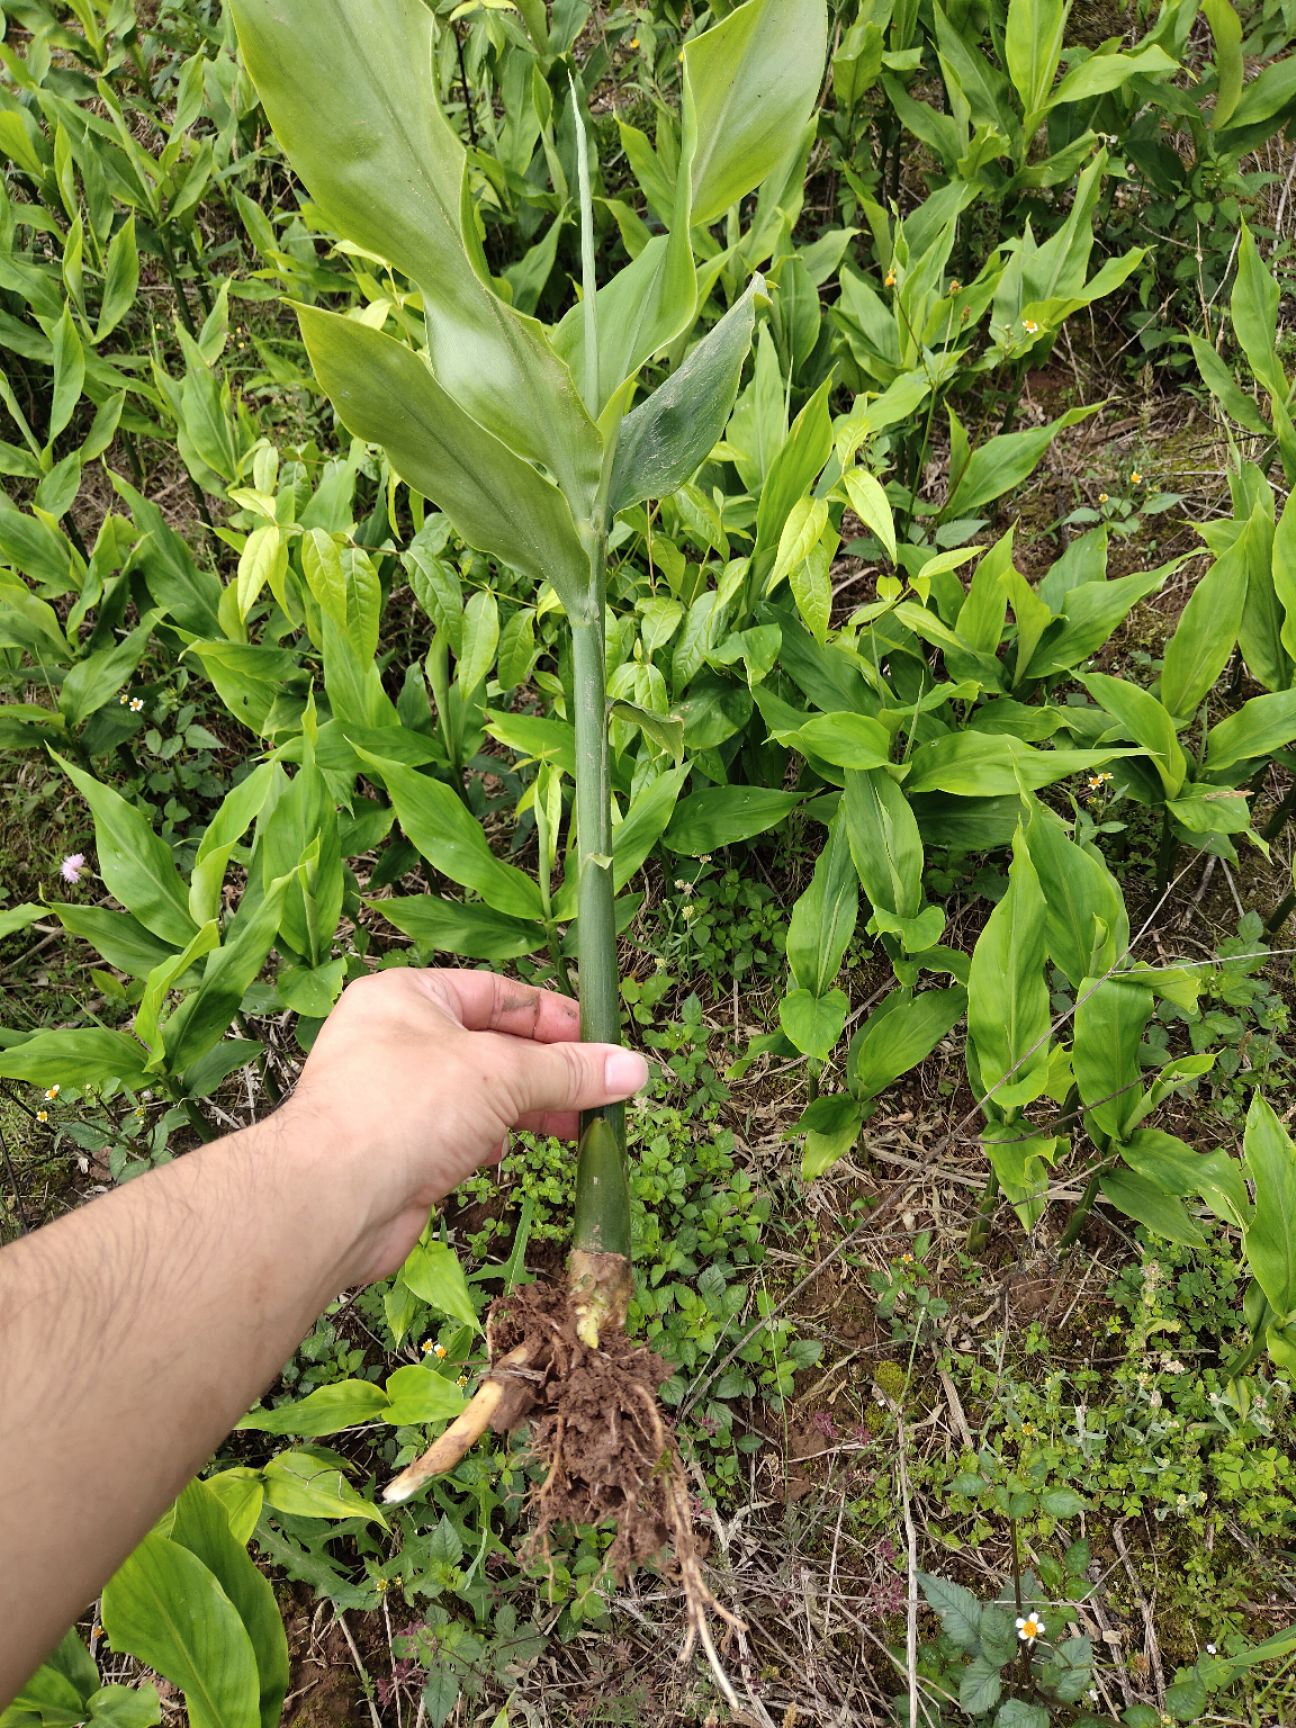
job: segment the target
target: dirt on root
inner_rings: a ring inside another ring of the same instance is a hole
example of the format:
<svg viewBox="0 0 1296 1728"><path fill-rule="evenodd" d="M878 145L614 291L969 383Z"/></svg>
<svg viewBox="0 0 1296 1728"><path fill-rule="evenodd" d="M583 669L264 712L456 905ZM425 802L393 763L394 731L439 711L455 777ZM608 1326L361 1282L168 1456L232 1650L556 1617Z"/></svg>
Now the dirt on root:
<svg viewBox="0 0 1296 1728"><path fill-rule="evenodd" d="M491 1355L496 1362L526 1346L526 1366L500 1372L508 1376L510 1393L494 1424L509 1430L528 1424L533 1452L547 1465L547 1476L534 1495L534 1526L529 1548L543 1555L551 1529L614 1520L617 1532L607 1561L619 1581L634 1567L680 1543L677 1496L681 1489L681 1469L673 1430L661 1411L657 1393L671 1369L653 1350L631 1343L620 1329L607 1331L596 1350L581 1342L567 1289L538 1282L497 1301L490 1316Z"/></svg>

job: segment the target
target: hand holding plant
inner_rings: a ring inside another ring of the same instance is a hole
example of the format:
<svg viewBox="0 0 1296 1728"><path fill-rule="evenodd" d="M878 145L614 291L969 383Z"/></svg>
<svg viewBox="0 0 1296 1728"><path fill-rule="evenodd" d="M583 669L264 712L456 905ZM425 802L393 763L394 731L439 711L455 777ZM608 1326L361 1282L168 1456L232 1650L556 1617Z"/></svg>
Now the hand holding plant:
<svg viewBox="0 0 1296 1728"><path fill-rule="evenodd" d="M371 975L350 986L321 1031L294 1095L276 1119L287 1133L317 1134L332 1146L336 1180L354 1192L357 1217L366 1220L351 1280L364 1283L386 1276L404 1261L427 1223L429 1208L482 1164L496 1162L510 1130L518 1128L575 1140L581 1111L622 1101L648 1078L644 1057L615 1046L580 1043L578 1006L569 998L477 971L399 969Z"/></svg>

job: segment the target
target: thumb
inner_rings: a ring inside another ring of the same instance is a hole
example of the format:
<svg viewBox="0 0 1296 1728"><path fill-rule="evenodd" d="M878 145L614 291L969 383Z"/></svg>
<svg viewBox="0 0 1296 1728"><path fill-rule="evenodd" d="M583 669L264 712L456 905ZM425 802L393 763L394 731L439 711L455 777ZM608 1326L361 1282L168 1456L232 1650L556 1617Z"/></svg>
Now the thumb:
<svg viewBox="0 0 1296 1728"><path fill-rule="evenodd" d="M646 1084L649 1071L644 1056L616 1045L573 1041L543 1044L522 1040L511 1040L515 1082L515 1099L518 1112L587 1110L626 1099Z"/></svg>

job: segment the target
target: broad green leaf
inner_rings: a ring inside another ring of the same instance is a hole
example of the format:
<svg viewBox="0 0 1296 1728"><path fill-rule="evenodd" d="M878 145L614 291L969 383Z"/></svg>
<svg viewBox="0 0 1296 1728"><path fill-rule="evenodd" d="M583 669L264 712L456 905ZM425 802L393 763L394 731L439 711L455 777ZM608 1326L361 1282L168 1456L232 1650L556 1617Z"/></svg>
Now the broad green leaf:
<svg viewBox="0 0 1296 1728"><path fill-rule="evenodd" d="M634 378L646 361L688 331L697 310L697 276L686 222L677 221L671 233L653 236L633 260L598 289L596 299L599 340L599 376L594 406L601 417L605 436L612 437L625 400L620 394L624 382ZM584 300L575 303L553 332L554 348L576 375L584 371Z"/></svg>
<svg viewBox="0 0 1296 1728"><path fill-rule="evenodd" d="M467 1400L461 1389L450 1379L425 1366L412 1364L396 1370L386 1381L387 1408L382 1412L382 1420L394 1426L421 1425L452 1420L466 1407Z"/></svg>
<svg viewBox="0 0 1296 1728"><path fill-rule="evenodd" d="M864 1108L848 1094L821 1095L806 1109L798 1126L805 1134L801 1173L804 1180L813 1180L850 1152L858 1138L864 1118Z"/></svg>
<svg viewBox="0 0 1296 1728"><path fill-rule="evenodd" d="M253 1644L237 1612L209 1567L183 1546L157 1534L149 1534L103 1589L102 1618L108 1641L116 1652L133 1655L183 1691L188 1718L195 1728L260 1728L260 1685Z"/></svg>
<svg viewBox="0 0 1296 1728"><path fill-rule="evenodd" d="M1109 581L1087 581L1071 587L1058 596L1061 614L1042 634L1018 682L1048 677L1080 665L1105 644L1136 603L1161 587L1169 574L1178 567L1178 560L1152 570ZM1048 604L1052 603L1042 584L1039 592Z"/></svg>
<svg viewBox="0 0 1296 1728"><path fill-rule="evenodd" d="M1046 1210L1050 1169L1057 1155L1058 1138L1034 1133L1023 1118L1008 1122L988 1122L982 1132L982 1145L1004 1195L1012 1206L1024 1230L1031 1232Z"/></svg>
<svg viewBox="0 0 1296 1728"><path fill-rule="evenodd" d="M145 1084L148 1053L132 1037L96 1026L77 1029L43 1031L0 1051L0 1078L22 1080L44 1089L54 1085L75 1087L119 1081L131 1087Z"/></svg>
<svg viewBox="0 0 1296 1728"><path fill-rule="evenodd" d="M1113 967L1129 945L1129 921L1120 887L1100 856L1068 837L1061 823L1041 806L1033 813L1027 832L1028 847L1045 897L1046 937L1049 954L1074 987L1094 973L1101 974Z"/></svg>
<svg viewBox="0 0 1296 1728"><path fill-rule="evenodd" d="M1274 1311L1281 1317L1296 1309L1296 1148L1270 1105L1257 1090L1253 1095L1246 1123L1244 1147L1247 1166L1255 1188L1255 1217L1245 1235L1244 1246L1250 1268Z"/></svg>
<svg viewBox="0 0 1296 1728"><path fill-rule="evenodd" d="M313 369L347 427L356 436L383 447L399 477L442 508L464 539L480 550L498 558L539 585L549 581L572 617L590 616L593 600L589 564L563 492L486 428L476 423L416 353L389 337L353 319L303 306L297 312Z"/></svg>
<svg viewBox="0 0 1296 1728"><path fill-rule="evenodd" d="M380 577L367 553L362 548L349 545L319 528L312 528L302 538L302 569L315 600L348 636L361 660L371 660L377 651L382 598Z"/></svg>
<svg viewBox="0 0 1296 1728"><path fill-rule="evenodd" d="M840 808L829 826L826 842L816 862L811 883L792 908L787 934L787 959L794 982L816 998L823 997L835 981L855 927L858 910L858 882L847 839L844 813ZM806 1047L794 1037L800 1048Z"/></svg>
<svg viewBox="0 0 1296 1728"><path fill-rule="evenodd" d="M1242 223L1236 275L1230 307L1234 330L1253 374L1265 388L1285 400L1288 391L1287 382L1277 355L1277 322L1280 294L1278 284L1261 259L1250 226Z"/></svg>
<svg viewBox="0 0 1296 1728"><path fill-rule="evenodd" d="M236 1424L236 1428L273 1434L312 1437L326 1435L374 1421L385 1413L388 1400L382 1389L370 1381L350 1379L320 1387L303 1399L252 1412Z"/></svg>
<svg viewBox="0 0 1296 1728"><path fill-rule="evenodd" d="M831 618L832 597L831 564L831 546L822 540L804 561L793 565L788 572L789 586L798 611L812 637L820 647L825 646Z"/></svg>
<svg viewBox="0 0 1296 1728"><path fill-rule="evenodd" d="M160 1065L163 1055L159 1034L159 1016L168 993L193 966L220 944L220 926L218 920L213 918L200 928L185 949L169 955L149 972L137 1011L134 1027L135 1035L154 1053L149 1064L151 1069Z"/></svg>
<svg viewBox="0 0 1296 1728"><path fill-rule="evenodd" d="M182 1003L163 1027L167 1064L172 1072L183 1071L203 1057L222 1036L240 1008L244 996L259 975L279 930L282 906L291 877L281 877L258 896L246 891L227 929L221 947L209 955L197 990Z"/></svg>
<svg viewBox="0 0 1296 1728"><path fill-rule="evenodd" d="M360 748L356 753L376 772L386 786L403 831L422 856L443 875L478 894L495 911L524 920L540 920L544 914L539 886L527 874L495 857L480 825L448 785Z"/></svg>
<svg viewBox="0 0 1296 1728"><path fill-rule="evenodd" d="M50 907L68 933L90 943L108 964L132 977L145 978L153 968L175 951L171 946L154 936L128 914L114 908L65 904Z"/></svg>
<svg viewBox="0 0 1296 1728"><path fill-rule="evenodd" d="M827 9L824 0L747 0L716 25L687 43L683 52L684 76L682 161L691 180L691 222L708 225L748 193L788 157L814 112L826 59Z"/></svg>
<svg viewBox="0 0 1296 1728"><path fill-rule="evenodd" d="M1013 840L1008 889L991 913L973 951L968 988L968 1039L974 1047L981 1095L992 1099L1000 1111L1019 1108L1039 1097L1049 1082L1050 1004L1045 972L1047 949L1045 901L1021 827Z"/></svg>
<svg viewBox="0 0 1296 1728"><path fill-rule="evenodd" d="M664 837L664 843L672 851L697 857L725 846L748 840L778 825L802 799L803 794L748 786L710 787L691 794L679 803Z"/></svg>
<svg viewBox="0 0 1296 1728"><path fill-rule="evenodd" d="M195 654L228 712L260 736L287 729L289 722L280 699L294 686L303 682L298 656L289 650L225 640L214 639L194 641L187 651ZM295 725L300 712L300 702L292 718Z"/></svg>
<svg viewBox="0 0 1296 1728"><path fill-rule="evenodd" d="M114 790L53 752L50 752L89 804L94 819L98 870L107 889L146 929L177 948L186 945L198 929L189 913L187 893L168 845L155 833L147 817Z"/></svg>
<svg viewBox="0 0 1296 1728"><path fill-rule="evenodd" d="M57 909L46 905L29 902L0 909L0 939L27 928L38 919L51 915Z"/></svg>
<svg viewBox="0 0 1296 1728"><path fill-rule="evenodd" d="M977 1651L979 1644L980 1604L969 1590L951 1581L932 1574L918 1572L917 1580L926 1601L939 1617L943 1631L958 1650L970 1655Z"/></svg>
<svg viewBox="0 0 1296 1728"><path fill-rule="evenodd" d="M797 1050L815 1060L825 1061L840 1038L850 1001L842 990L833 988L820 995L805 987L790 991L778 1004L779 1025Z"/></svg>
<svg viewBox="0 0 1296 1728"><path fill-rule="evenodd" d="M1167 1193L1153 1181L1128 1169L1118 1168L1103 1172L1099 1179L1102 1193L1117 1209L1166 1239L1197 1249L1206 1246L1207 1238L1179 1197Z"/></svg>
<svg viewBox="0 0 1296 1728"><path fill-rule="evenodd" d="M952 1030L967 1009L967 992L960 986L925 991L915 994L904 988L891 992L857 1032L849 1051L847 1069L851 1089L859 1099L870 1099L928 1056L939 1042Z"/></svg>
<svg viewBox="0 0 1296 1728"><path fill-rule="evenodd" d="M959 1681L959 1703L961 1709L973 1716L983 1715L993 1708L1002 1695L1003 1685L999 1665L982 1654L974 1655L962 1669Z"/></svg>
<svg viewBox="0 0 1296 1728"><path fill-rule="evenodd" d="M826 501L811 497L802 497L793 505L781 532L774 565L768 587L773 588L804 564L819 544L828 525L829 512Z"/></svg>
<svg viewBox="0 0 1296 1728"><path fill-rule="evenodd" d="M366 904L412 939L421 957L445 953L499 965L530 953L543 945L546 937L541 923L511 918L482 906L452 901L430 894L369 900Z"/></svg>
<svg viewBox="0 0 1296 1728"><path fill-rule="evenodd" d="M169 1539L190 1551L210 1569L234 1607L250 1639L259 1675L261 1728L277 1728L289 1682L289 1657L284 1627L270 1580L254 1565L243 1544L233 1534L223 1503L205 1482L191 1482L177 1501Z"/></svg>
<svg viewBox="0 0 1296 1728"><path fill-rule="evenodd" d="M1241 763L1269 757L1296 739L1296 690L1285 690L1252 698L1238 710L1213 726L1206 737L1206 769L1212 773L1223 773Z"/></svg>
<svg viewBox="0 0 1296 1728"><path fill-rule="evenodd" d="M1004 31L1004 53L1010 77L1020 99L1025 116L1027 143L1048 104L1061 54L1067 11L1065 0L1009 0Z"/></svg>
<svg viewBox="0 0 1296 1728"><path fill-rule="evenodd" d="M1078 984L1074 1028L1073 1063L1077 1087L1090 1117L1106 1135L1121 1139L1137 1117L1140 1094L1141 1066L1139 1056L1142 1036L1155 1005L1151 989L1126 975L1101 979L1085 978Z"/></svg>
<svg viewBox="0 0 1296 1728"><path fill-rule="evenodd" d="M433 60L436 20L420 0L236 0L232 8L242 54L282 148L334 230L398 266L423 290L433 371L458 420L471 422L525 457L549 464L568 496L588 506L597 488L602 451L568 369L556 358L537 322L518 315L491 291L481 268L475 228L469 227L466 153L438 105Z"/></svg>
<svg viewBox="0 0 1296 1728"><path fill-rule="evenodd" d="M147 648L155 627L162 615L160 611L151 611L119 642L91 654L69 668L59 694L59 707L71 726L80 725L121 690L137 667ZM0 609L5 598L0 594Z"/></svg>
<svg viewBox="0 0 1296 1728"><path fill-rule="evenodd" d="M1049 99L1050 107L1091 99L1119 88L1134 77L1175 73L1179 64L1162 48L1152 43L1127 53L1112 50L1095 52L1069 70L1053 90Z"/></svg>
<svg viewBox="0 0 1296 1728"><path fill-rule="evenodd" d="M1036 750L1012 737L971 732L947 734L915 749L905 787L909 795L938 791L971 798L985 798L1040 789L1075 774L1091 772L1117 757L1139 753L1115 748L1095 750Z"/></svg>
<svg viewBox="0 0 1296 1728"><path fill-rule="evenodd" d="M268 1504L277 1510L293 1516L343 1519L360 1516L386 1527L386 1520L381 1511L356 1491L338 1466L308 1452L291 1450L278 1454L264 1467L263 1480Z"/></svg>
<svg viewBox="0 0 1296 1728"><path fill-rule="evenodd" d="M1187 774L1187 760L1180 744L1174 719L1165 706L1147 691L1129 681L1104 674L1079 675L1079 680L1104 710L1116 720L1124 735L1142 746L1150 755L1167 795L1173 797L1183 785Z"/></svg>
<svg viewBox="0 0 1296 1728"><path fill-rule="evenodd" d="M884 489L875 476L866 469L857 466L847 470L842 478L851 507L862 523L878 540L892 562L896 561L897 545L893 514Z"/></svg>
<svg viewBox="0 0 1296 1728"><path fill-rule="evenodd" d="M812 716L804 725L790 730L774 730L772 734L782 745L826 763L852 771L864 771L882 769L890 760L891 736L880 722L867 716L847 712Z"/></svg>
<svg viewBox="0 0 1296 1728"><path fill-rule="evenodd" d="M743 365L751 344L757 299L764 296L764 279L758 274L739 300L694 348L663 384L622 422L614 463L609 506L613 514L643 500L668 496L691 477L719 441L734 403Z"/></svg>
<svg viewBox="0 0 1296 1728"><path fill-rule="evenodd" d="M1246 430L1258 436L1267 436L1270 429L1253 398L1240 387L1227 365L1220 357L1212 345L1190 331L1187 339L1203 381L1228 415ZM1227 0L1219 1L1227 6Z"/></svg>
<svg viewBox="0 0 1296 1728"><path fill-rule="evenodd" d="M234 1467L204 1479L205 1485L220 1503L235 1540L246 1545L254 1533L264 1501L264 1491L259 1472L248 1467Z"/></svg>
<svg viewBox="0 0 1296 1728"><path fill-rule="evenodd" d="M1191 834L1245 833L1251 826L1251 813L1248 795L1245 791L1208 786L1189 786L1184 788L1180 797L1168 800L1166 807L1179 825Z"/></svg>
<svg viewBox="0 0 1296 1728"><path fill-rule="evenodd" d="M461 1265L452 1249L437 1240L424 1240L417 1244L401 1267L399 1277L418 1297L439 1312L461 1321L476 1331L482 1330Z"/></svg>
<svg viewBox="0 0 1296 1728"><path fill-rule="evenodd" d="M1225 668L1237 638L1247 594L1248 570L1252 538L1261 531L1262 519L1258 509L1231 547L1219 556L1196 585L1165 649L1160 689L1160 701L1179 724L1186 724Z"/></svg>
<svg viewBox="0 0 1296 1728"><path fill-rule="evenodd" d="M1097 408L1070 409L1056 420L1041 427L996 436L975 451L941 513L943 521L972 514L1018 485L1032 472L1050 445L1063 430L1089 417Z"/></svg>
<svg viewBox="0 0 1296 1728"><path fill-rule="evenodd" d="M923 846L915 818L902 790L887 772L880 770L846 773L844 799L847 834L854 863L865 893L874 908L901 917L914 917L919 913L922 901Z"/></svg>
<svg viewBox="0 0 1296 1728"><path fill-rule="evenodd" d="M1178 1137L1161 1131L1139 1128L1130 1134L1121 1147L1121 1155L1132 1170L1157 1184L1170 1194L1199 1196L1222 1219L1240 1229L1245 1229L1253 1213L1241 1163L1220 1149L1207 1153L1198 1152Z"/></svg>
<svg viewBox="0 0 1296 1728"><path fill-rule="evenodd" d="M465 697L474 694L481 688L494 664L499 643L499 613L495 596L484 588L473 593L464 609L462 650L457 669L457 676L461 692Z"/></svg>

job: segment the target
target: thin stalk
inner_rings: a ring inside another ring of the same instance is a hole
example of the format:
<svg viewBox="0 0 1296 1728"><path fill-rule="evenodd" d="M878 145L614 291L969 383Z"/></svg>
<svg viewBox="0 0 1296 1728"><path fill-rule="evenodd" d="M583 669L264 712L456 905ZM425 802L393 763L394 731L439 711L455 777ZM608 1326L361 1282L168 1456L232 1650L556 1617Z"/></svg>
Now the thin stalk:
<svg viewBox="0 0 1296 1728"><path fill-rule="evenodd" d="M1271 841L1276 838L1296 810L1296 779L1262 830L1261 835L1264 840Z"/></svg>
<svg viewBox="0 0 1296 1728"><path fill-rule="evenodd" d="M600 539L593 617L572 624L574 692L578 893L577 947L582 1038L603 1043L620 1043L619 997L612 857L609 742L607 729L603 603L605 549ZM624 1106L617 1105L586 1114L578 1161L573 1242L574 1250L630 1257L628 1172L625 1157Z"/></svg>
<svg viewBox="0 0 1296 1728"><path fill-rule="evenodd" d="M1000 1189L997 1172L991 1167L967 1240L967 1253L978 1256L984 1252L988 1242L990 1220L996 1210Z"/></svg>
<svg viewBox="0 0 1296 1728"><path fill-rule="evenodd" d="M597 418L599 410L599 343L597 301L597 257L595 244L588 137L574 79L569 75L569 85L576 130L578 181L581 212L582 296L584 351L584 399L592 418Z"/></svg>
<svg viewBox="0 0 1296 1728"><path fill-rule="evenodd" d="M1100 1191L1101 1177L1116 1161L1108 1156L1094 1171L1058 1243L1058 1254L1070 1249L1078 1239Z"/></svg>
<svg viewBox="0 0 1296 1728"><path fill-rule="evenodd" d="M1265 921L1265 934L1271 935L1281 928L1296 908L1296 888L1288 892Z"/></svg>
<svg viewBox="0 0 1296 1728"><path fill-rule="evenodd" d="M1178 849L1178 843L1174 834L1171 814L1168 806L1163 808L1162 826L1158 850L1156 881L1158 891L1164 891L1170 882Z"/></svg>

